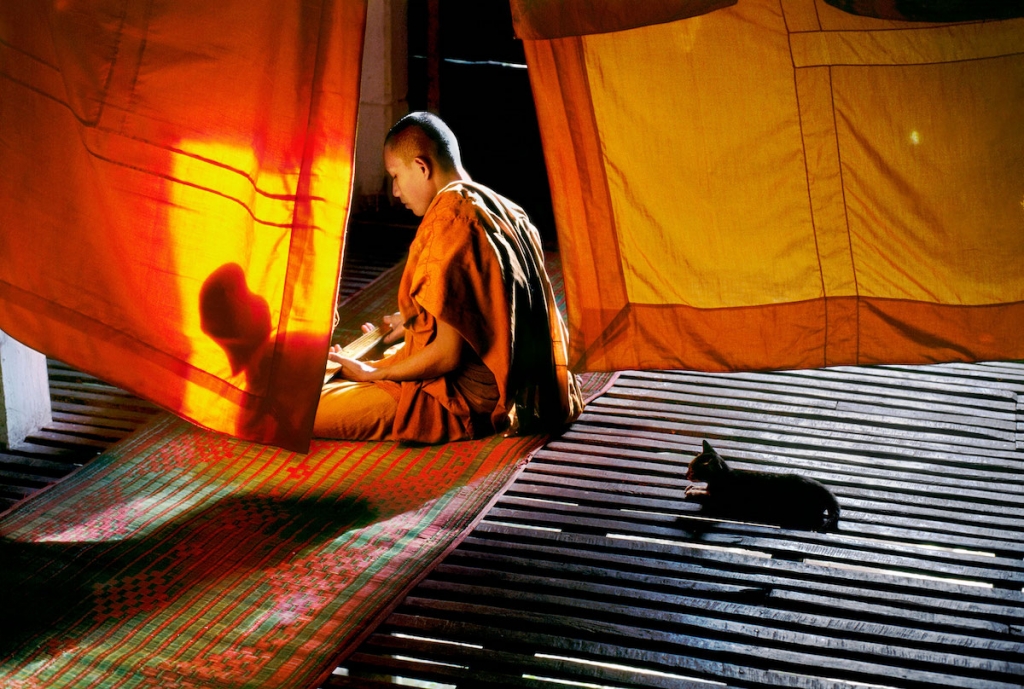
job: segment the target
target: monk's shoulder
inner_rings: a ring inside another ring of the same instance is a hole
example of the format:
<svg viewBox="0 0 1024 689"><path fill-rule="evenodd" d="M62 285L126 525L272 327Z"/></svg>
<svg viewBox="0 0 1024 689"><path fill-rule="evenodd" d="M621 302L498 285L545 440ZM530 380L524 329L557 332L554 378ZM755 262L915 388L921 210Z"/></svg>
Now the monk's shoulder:
<svg viewBox="0 0 1024 689"><path fill-rule="evenodd" d="M415 263L417 276L416 282L430 282L432 278L447 272L453 263L461 263L464 259L460 258L470 243L472 229L466 220L465 200L446 190L437 195L421 221L410 250L410 263Z"/></svg>
<svg viewBox="0 0 1024 689"><path fill-rule="evenodd" d="M439 193L421 222L421 233L426 242L440 241L450 243L468 239L470 235L489 223L489 212L479 197L472 189L459 185L452 185Z"/></svg>

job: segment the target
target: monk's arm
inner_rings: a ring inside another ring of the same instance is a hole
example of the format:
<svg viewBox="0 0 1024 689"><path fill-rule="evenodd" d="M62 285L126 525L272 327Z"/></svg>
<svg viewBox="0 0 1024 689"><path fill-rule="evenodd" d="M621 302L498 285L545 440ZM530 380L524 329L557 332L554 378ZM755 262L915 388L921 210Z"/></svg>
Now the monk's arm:
<svg viewBox="0 0 1024 689"><path fill-rule="evenodd" d="M433 341L417 353L399 360L392 364L379 367L339 356L332 350L329 358L342 364L345 378L356 381L388 380L397 382L416 380L424 380L439 377L455 369L459 364L461 353L462 339L457 330L442 321L436 320L437 332Z"/></svg>

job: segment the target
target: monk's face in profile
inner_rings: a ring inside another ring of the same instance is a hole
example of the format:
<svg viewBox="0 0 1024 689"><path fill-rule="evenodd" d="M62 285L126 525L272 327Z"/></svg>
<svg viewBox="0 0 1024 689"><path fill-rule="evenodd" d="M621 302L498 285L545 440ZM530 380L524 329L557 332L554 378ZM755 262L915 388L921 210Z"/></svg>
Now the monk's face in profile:
<svg viewBox="0 0 1024 689"><path fill-rule="evenodd" d="M384 153L384 159L385 167L392 180L392 193L401 200L403 204L419 217L424 215L437 191L436 187L433 182L432 164L419 157L407 160L396 154L388 146Z"/></svg>

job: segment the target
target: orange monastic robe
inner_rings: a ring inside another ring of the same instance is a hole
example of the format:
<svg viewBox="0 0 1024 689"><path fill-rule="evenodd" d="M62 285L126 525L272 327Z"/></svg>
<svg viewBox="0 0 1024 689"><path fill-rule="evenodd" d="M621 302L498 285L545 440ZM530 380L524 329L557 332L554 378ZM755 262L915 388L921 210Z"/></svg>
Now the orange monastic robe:
<svg viewBox="0 0 1024 689"><path fill-rule="evenodd" d="M488 419L472 414L470 401L465 393L465 365L445 376L429 380L384 384L397 394L398 404L393 430L394 439L434 443L485 435L494 431L529 432L551 430L577 417L583 406L577 382L566 366L566 331L544 265L539 235L521 208L482 185L466 181L453 182L438 193L425 214L413 242L399 289L399 306L406 327L405 346L396 356L408 356L424 348L434 338L438 318L454 327L477 356L467 353L463 358L479 359L494 377L498 399Z"/></svg>

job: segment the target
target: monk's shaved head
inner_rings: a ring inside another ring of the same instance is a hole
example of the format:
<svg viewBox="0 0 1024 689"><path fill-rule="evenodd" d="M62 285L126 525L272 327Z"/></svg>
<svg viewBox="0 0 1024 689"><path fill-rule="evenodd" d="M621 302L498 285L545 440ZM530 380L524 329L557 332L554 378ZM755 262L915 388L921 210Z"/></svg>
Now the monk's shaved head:
<svg viewBox="0 0 1024 689"><path fill-rule="evenodd" d="M384 147L404 162L409 162L418 157L429 161L445 172L452 172L462 168L460 151L457 140L453 132L438 116L422 111L408 114L395 123L386 136Z"/></svg>

